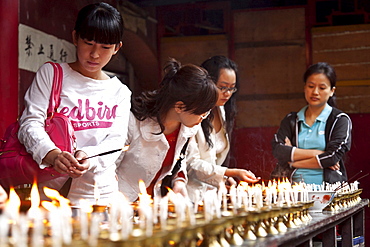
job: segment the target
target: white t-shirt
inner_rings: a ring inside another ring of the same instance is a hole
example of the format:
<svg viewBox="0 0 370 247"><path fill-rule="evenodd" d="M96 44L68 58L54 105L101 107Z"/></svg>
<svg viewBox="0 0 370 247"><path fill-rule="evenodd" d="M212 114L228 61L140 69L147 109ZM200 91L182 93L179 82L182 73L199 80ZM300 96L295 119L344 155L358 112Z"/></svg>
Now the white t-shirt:
<svg viewBox="0 0 370 247"><path fill-rule="evenodd" d="M61 94L61 102L58 111L69 117L75 130L77 150L82 150L89 156L123 147L126 139L130 108L131 91L115 77L105 80L96 80L86 77L75 71L66 63L62 63L63 73L63 84ZM38 71L32 83L25 96L25 109L20 119L21 128L19 134L19 138L24 144L28 152L32 154L36 162L40 164L41 168L46 167L40 163L48 152L57 148L44 130L44 122L49 101L54 74L52 65L44 64ZM70 191L68 196L72 203L77 205L82 197L95 203L94 194L94 185L98 184L100 201L108 203L112 193L118 189L117 181L115 177L115 160L119 157L119 152L112 154L91 159L89 171L81 177L73 180ZM62 177L40 184L39 187L45 186L59 190L67 178Z"/></svg>

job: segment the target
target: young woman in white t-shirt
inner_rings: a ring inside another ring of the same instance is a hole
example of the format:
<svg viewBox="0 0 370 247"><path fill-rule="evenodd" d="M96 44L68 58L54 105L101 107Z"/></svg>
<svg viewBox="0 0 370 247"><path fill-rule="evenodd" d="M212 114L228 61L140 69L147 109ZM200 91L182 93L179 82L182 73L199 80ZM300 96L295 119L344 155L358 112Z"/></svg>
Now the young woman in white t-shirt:
<svg viewBox="0 0 370 247"><path fill-rule="evenodd" d="M68 197L74 205L78 204L81 197L95 203L94 189L97 188L101 204L109 203L111 194L118 189L118 183L115 177L115 161L119 155L119 153L88 159L81 161L83 158L121 147L122 141L126 138L130 107L131 91L116 77L110 78L102 69L118 51L122 47L123 27L123 20L118 10L106 3L89 4L80 10L72 33L73 43L76 47L77 61L70 63L62 63L63 75L63 84L61 94L61 101L58 111L69 117L75 130L77 146L75 153L61 151L50 139L44 129L44 125L53 79L53 69L51 64L44 64L37 72L32 84L25 95L25 109L20 120L21 127L19 134L19 138L24 144L28 152L32 154L34 159L41 167L52 166L57 172L69 175L51 180L40 184L41 192L44 185L59 191L69 177L73 178Z"/></svg>

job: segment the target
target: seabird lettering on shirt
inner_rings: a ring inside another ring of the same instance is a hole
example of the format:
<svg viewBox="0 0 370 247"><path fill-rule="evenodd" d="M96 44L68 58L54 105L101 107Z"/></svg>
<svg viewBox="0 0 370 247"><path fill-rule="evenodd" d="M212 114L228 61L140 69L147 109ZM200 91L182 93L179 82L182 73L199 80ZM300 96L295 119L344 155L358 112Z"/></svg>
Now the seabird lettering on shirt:
<svg viewBox="0 0 370 247"><path fill-rule="evenodd" d="M85 105L80 98L78 101L78 106L76 106L71 109L68 107L63 107L60 112L61 113L69 117L73 126L75 131L88 129L101 128L108 128L112 126L112 121L103 121L117 118L116 117L116 112L118 105L114 105L112 108L106 105L101 101L97 102L98 107L90 106L89 98L85 100Z"/></svg>

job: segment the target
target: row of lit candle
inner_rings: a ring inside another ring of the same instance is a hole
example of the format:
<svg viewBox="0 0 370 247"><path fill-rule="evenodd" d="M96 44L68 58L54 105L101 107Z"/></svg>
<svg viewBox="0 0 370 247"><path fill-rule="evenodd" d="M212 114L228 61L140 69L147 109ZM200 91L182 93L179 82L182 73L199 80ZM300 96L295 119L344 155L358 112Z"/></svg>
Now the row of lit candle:
<svg viewBox="0 0 370 247"><path fill-rule="evenodd" d="M97 246L102 227L105 227L110 241L124 241L134 237L141 237L145 238L152 237L155 231L155 226L159 225L162 231L168 230L169 219L175 228L180 229L185 225L191 227L197 224L197 215L202 215L202 223L208 223L226 216L237 216L239 211L248 212L257 212L271 208L288 207L304 203L309 201L307 194L309 190L317 189L303 183L291 185L287 180L277 181L268 181L267 187L264 183L252 185L242 182L237 186L233 186L227 191L223 184L219 189L206 191L203 200L193 204L179 194L175 194L171 189L166 197L156 197L152 198L147 194L143 181L139 183L140 190L139 199L134 208L122 193L117 192L110 205L93 205L81 198L77 217L73 219L69 200L63 197L55 190L44 188L45 195L52 201L40 201L37 185L33 185L31 191L31 206L25 214L19 212L21 201L14 189L10 189L9 198L4 211L0 216L0 246L12 245L22 247L29 245L40 247L44 244L58 247L72 243L77 224L79 229L79 238L91 246ZM356 182L341 187L342 191L350 192L358 190L358 183ZM329 189L338 188L341 184L337 184L325 187ZM109 214L108 219L102 219L104 213ZM49 237L49 243L44 242L45 236ZM96 192L96 204L98 201L98 192ZM272 225L270 231L274 232ZM137 211L138 217L134 216ZM170 206L174 207L169 210Z"/></svg>

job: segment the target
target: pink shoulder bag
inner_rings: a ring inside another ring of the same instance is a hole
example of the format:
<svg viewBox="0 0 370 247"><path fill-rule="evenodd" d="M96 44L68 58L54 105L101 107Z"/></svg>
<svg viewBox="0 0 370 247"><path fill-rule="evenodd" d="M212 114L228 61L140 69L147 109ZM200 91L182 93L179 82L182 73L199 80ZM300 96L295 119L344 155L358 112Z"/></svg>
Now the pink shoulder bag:
<svg viewBox="0 0 370 247"><path fill-rule="evenodd" d="M39 166L33 159L31 155L26 150L23 144L20 143L18 139L18 132L20 126L18 120L7 128L3 138L0 142L0 183L3 187L8 188L11 186L15 186L25 184L30 184L34 181L43 182L62 176L68 175L59 173L53 168L49 167L42 169ZM63 151L67 151L73 154L75 150L75 139L73 127L68 117L57 112L57 109L60 104L60 95L62 87L63 71L59 63L51 63L54 68L54 76L53 85L50 97L49 106L47 112L47 118L45 121L45 130L57 147Z"/></svg>

